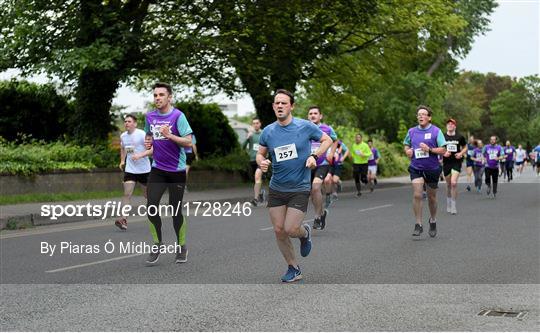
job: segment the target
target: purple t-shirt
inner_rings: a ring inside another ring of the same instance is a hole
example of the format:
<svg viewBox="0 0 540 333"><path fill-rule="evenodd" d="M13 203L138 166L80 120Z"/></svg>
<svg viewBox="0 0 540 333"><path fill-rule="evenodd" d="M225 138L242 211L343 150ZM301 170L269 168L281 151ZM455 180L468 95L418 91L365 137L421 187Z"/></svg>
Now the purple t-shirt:
<svg viewBox="0 0 540 333"><path fill-rule="evenodd" d="M368 166L373 166L377 165L376 160L377 159L380 157L378 149L377 150L374 146L371 150L372 154L368 160Z"/></svg>
<svg viewBox="0 0 540 333"><path fill-rule="evenodd" d="M145 128L145 132L152 135L153 139L153 158L152 167L165 171L172 172L182 171L186 169L186 155L183 148L179 145L161 135L160 130L161 126L170 126L171 133L177 136L183 137L192 133L192 130L184 114L179 109L174 109L166 114L162 114L155 110L146 114Z"/></svg>
<svg viewBox="0 0 540 333"><path fill-rule="evenodd" d="M503 154L503 150L501 146L499 145L492 145L490 144L485 146L483 151L485 159L486 159L486 167L492 169L498 169L499 165L499 162L498 157L502 156Z"/></svg>
<svg viewBox="0 0 540 333"><path fill-rule="evenodd" d="M473 158L477 159L474 163L475 166L484 166L484 161L482 160L483 156L483 154L482 149L481 149L477 147L472 151L472 156L470 157L475 157Z"/></svg>
<svg viewBox="0 0 540 333"><path fill-rule="evenodd" d="M337 136L332 127L326 124L321 123L320 125L319 123L319 129L325 133L333 140L337 140ZM327 153L329 152L330 148L329 149L329 150L323 153L317 160L317 166L323 165L327 165L329 163L326 159ZM318 141L311 141L311 153L313 153L318 150L320 146L320 142Z"/></svg>
<svg viewBox="0 0 540 333"><path fill-rule="evenodd" d="M514 146L506 146L502 149L504 149L504 153L506 156L506 160L509 161L513 161L514 157L514 152L516 151Z"/></svg>
<svg viewBox="0 0 540 333"><path fill-rule="evenodd" d="M440 129L431 124L424 128L417 126L409 129L403 144L409 146L413 149L413 154L411 160L410 166L415 169L423 171L432 170L436 170L440 168L438 154L431 154L420 149L420 144L424 143L431 148L441 147L446 145L444 135Z"/></svg>

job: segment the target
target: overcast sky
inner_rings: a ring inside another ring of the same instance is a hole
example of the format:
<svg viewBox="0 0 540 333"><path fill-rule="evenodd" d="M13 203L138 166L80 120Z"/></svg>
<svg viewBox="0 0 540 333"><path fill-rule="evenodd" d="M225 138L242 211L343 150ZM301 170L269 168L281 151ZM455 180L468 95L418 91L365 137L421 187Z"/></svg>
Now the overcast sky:
<svg viewBox="0 0 540 333"><path fill-rule="evenodd" d="M540 12L540 0L501 0L491 17L490 31L484 35L477 37L469 54L460 63L460 69L472 70L485 73L492 72L502 75L521 77L535 74L539 74L540 60L539 46L540 34L540 26L539 22Z"/></svg>
<svg viewBox="0 0 540 333"><path fill-rule="evenodd" d="M460 69L477 71L483 73L492 72L502 75L517 77L539 74L540 62L540 0L498 0L499 5L491 16L490 30L485 35L477 37L469 54L460 63ZM126 87L121 87L112 103L127 106L127 112L143 111L146 102L152 100L151 92L138 93ZM250 97L246 96L234 102L238 103L239 112L243 114L255 111ZM5 79L16 75L16 71L8 71L8 73L0 73L0 79ZM216 96L213 101L218 102L229 102L225 96Z"/></svg>

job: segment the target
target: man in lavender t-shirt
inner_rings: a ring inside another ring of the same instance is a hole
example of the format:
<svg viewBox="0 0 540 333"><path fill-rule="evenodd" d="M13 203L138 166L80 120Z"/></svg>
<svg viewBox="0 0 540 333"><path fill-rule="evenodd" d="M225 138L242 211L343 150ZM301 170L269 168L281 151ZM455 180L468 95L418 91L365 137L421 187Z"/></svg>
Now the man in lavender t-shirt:
<svg viewBox="0 0 540 333"><path fill-rule="evenodd" d="M497 136L490 136L490 143L484 147L483 151L484 157L486 161L485 170L485 180L487 187L487 195L490 196L490 193L494 199L496 197L499 172L499 161L505 158L504 152L502 147L497 144Z"/></svg>
<svg viewBox="0 0 540 333"><path fill-rule="evenodd" d="M186 222L183 216L181 207L186 181L186 156L184 148L192 146L192 130L184 114L172 106L172 87L165 83L156 83L153 88L154 92L154 102L157 109L146 114L145 127L147 148L153 150L153 161L151 171L148 179L147 196L148 217L150 221L150 229L152 234L154 245L146 262L151 265L157 262L162 249L162 235L161 228L162 224L159 207L161 198L167 188L169 195L169 204L173 206L173 224L176 235L176 263L182 263L187 261L187 249L185 245L185 236Z"/></svg>
<svg viewBox="0 0 540 333"><path fill-rule="evenodd" d="M417 109L418 126L409 129L406 137L403 143L406 156L411 159L409 170L414 192L413 203L413 209L416 220L413 236L419 236L423 232L422 221L422 209L423 187L426 183L430 214L429 225L429 234L432 238L436 236L437 192L439 176L441 172L438 156L443 154L447 151L444 147L446 143L443 133L439 128L431 124L432 112L430 108L426 106L419 106Z"/></svg>

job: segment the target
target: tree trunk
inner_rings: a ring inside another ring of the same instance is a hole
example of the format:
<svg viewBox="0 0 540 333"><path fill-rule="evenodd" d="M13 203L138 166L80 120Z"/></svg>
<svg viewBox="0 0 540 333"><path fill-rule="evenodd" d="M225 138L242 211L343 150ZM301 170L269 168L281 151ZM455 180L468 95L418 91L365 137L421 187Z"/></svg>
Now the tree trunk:
<svg viewBox="0 0 540 333"><path fill-rule="evenodd" d="M272 107L273 99L271 95L264 95L258 94L260 95L251 95L253 100L256 111L258 118L261 120L263 128L264 127L276 121L276 118Z"/></svg>
<svg viewBox="0 0 540 333"><path fill-rule="evenodd" d="M85 70L80 74L76 95L76 112L70 120L73 135L76 141L82 144L89 144L108 139L108 134L112 128L110 110L114 94L119 85L119 79L116 74L106 71L101 71Z"/></svg>
<svg viewBox="0 0 540 333"><path fill-rule="evenodd" d="M440 52L437 58L433 64L430 67L426 73L428 77L432 76L433 74L444 61L446 57L448 52L451 48L453 44L453 39L451 35L447 35L447 44L444 50Z"/></svg>

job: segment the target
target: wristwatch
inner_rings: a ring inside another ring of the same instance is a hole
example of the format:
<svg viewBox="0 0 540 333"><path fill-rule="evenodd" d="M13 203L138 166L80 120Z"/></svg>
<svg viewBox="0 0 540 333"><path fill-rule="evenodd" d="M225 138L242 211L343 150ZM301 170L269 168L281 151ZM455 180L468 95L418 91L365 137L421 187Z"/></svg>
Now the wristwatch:
<svg viewBox="0 0 540 333"><path fill-rule="evenodd" d="M319 157L314 153L309 156L314 157L315 160L317 161Z"/></svg>

